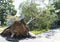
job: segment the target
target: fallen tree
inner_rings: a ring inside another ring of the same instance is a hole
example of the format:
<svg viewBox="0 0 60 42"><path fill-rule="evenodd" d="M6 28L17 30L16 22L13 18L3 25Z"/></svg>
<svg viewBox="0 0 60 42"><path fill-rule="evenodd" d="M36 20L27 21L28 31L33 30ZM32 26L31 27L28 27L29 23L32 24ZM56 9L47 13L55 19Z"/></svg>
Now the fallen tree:
<svg viewBox="0 0 60 42"><path fill-rule="evenodd" d="M29 33L29 28L26 23L25 23L23 19L19 21L15 21L14 24L13 24L4 30L1 34L3 36L9 36L13 38L14 37L21 37L19 38L24 37L34 37L36 36L32 36L31 33L30 31Z"/></svg>

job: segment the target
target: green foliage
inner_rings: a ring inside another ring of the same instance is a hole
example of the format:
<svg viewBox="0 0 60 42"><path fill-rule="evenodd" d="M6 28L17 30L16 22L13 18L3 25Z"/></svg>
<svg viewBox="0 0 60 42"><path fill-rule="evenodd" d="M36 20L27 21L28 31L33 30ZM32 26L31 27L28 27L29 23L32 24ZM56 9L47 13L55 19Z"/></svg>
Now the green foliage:
<svg viewBox="0 0 60 42"><path fill-rule="evenodd" d="M38 12L37 10L39 9L36 7L38 4L27 1L27 2L20 3L22 4L20 6L21 14L24 14L25 16L26 21L28 21L32 16L32 18L36 16ZM27 17L28 17L28 18L27 19Z"/></svg>
<svg viewBox="0 0 60 42"><path fill-rule="evenodd" d="M58 17L57 24L58 25L60 26L60 0L54 0L56 1L52 4L56 5L54 6Z"/></svg>
<svg viewBox="0 0 60 42"><path fill-rule="evenodd" d="M26 15L25 16L25 19L27 23L28 21L31 17L36 19L29 24L29 25L31 29L35 29L37 30L41 29L39 30L46 29L48 30L51 26L52 23L57 20L57 14L55 14L55 10L54 5L48 5L47 8L48 9L42 10L41 7L37 8L39 5L40 7L40 5L32 1L31 2L28 1L21 3L20 7L21 13L22 14ZM52 7L51 8L51 6L52 6Z"/></svg>
<svg viewBox="0 0 60 42"><path fill-rule="evenodd" d="M3 25L6 20L6 16L9 15L15 15L17 11L15 9L13 3L12 5L13 1L14 0L0 0L0 17L1 25Z"/></svg>

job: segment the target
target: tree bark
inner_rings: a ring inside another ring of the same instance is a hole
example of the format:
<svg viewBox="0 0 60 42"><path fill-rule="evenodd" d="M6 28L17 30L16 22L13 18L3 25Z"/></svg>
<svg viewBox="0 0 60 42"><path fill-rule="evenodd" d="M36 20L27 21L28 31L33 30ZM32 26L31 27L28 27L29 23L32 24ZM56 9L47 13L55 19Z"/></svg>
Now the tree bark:
<svg viewBox="0 0 60 42"><path fill-rule="evenodd" d="M28 24L32 22L35 18L31 18L26 24L28 25Z"/></svg>

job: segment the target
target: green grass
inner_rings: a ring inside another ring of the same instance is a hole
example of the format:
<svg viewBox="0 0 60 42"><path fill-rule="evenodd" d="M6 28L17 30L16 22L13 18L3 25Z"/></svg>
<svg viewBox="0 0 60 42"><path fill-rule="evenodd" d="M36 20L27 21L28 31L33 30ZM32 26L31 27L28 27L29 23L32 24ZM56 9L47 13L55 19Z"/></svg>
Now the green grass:
<svg viewBox="0 0 60 42"><path fill-rule="evenodd" d="M5 28L9 26L7 26L0 26L0 28Z"/></svg>
<svg viewBox="0 0 60 42"><path fill-rule="evenodd" d="M4 30L2 29L9 27L7 26L0 26L0 33Z"/></svg>
<svg viewBox="0 0 60 42"><path fill-rule="evenodd" d="M48 31L49 29L48 30L44 29L42 30L32 30L31 32L37 35L38 34Z"/></svg>

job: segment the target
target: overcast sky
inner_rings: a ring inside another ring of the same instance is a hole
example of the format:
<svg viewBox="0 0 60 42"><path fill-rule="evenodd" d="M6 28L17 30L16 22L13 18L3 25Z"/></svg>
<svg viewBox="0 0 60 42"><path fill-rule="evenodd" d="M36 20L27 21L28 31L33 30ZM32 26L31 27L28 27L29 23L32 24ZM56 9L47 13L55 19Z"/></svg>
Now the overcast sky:
<svg viewBox="0 0 60 42"><path fill-rule="evenodd" d="M19 10L18 9L18 8L21 2L23 2L23 0L14 0L13 4L15 5L15 9Z"/></svg>
<svg viewBox="0 0 60 42"><path fill-rule="evenodd" d="M15 5L15 9L17 10L17 16L19 13L19 8L18 10L20 3L24 2L22 1L27 1L25 0L14 0L13 4ZM36 3L40 3L42 8L46 6L42 4L44 3L41 3L42 0L37 0ZM48 4L48 0L45 0L45 3Z"/></svg>
<svg viewBox="0 0 60 42"><path fill-rule="evenodd" d="M26 1L24 0L14 0L13 4L15 5L15 9L19 10L18 9L21 2ZM37 0L37 3L40 3L40 0ZM45 3L48 4L48 0L46 0ZM43 4L42 7L44 6Z"/></svg>

